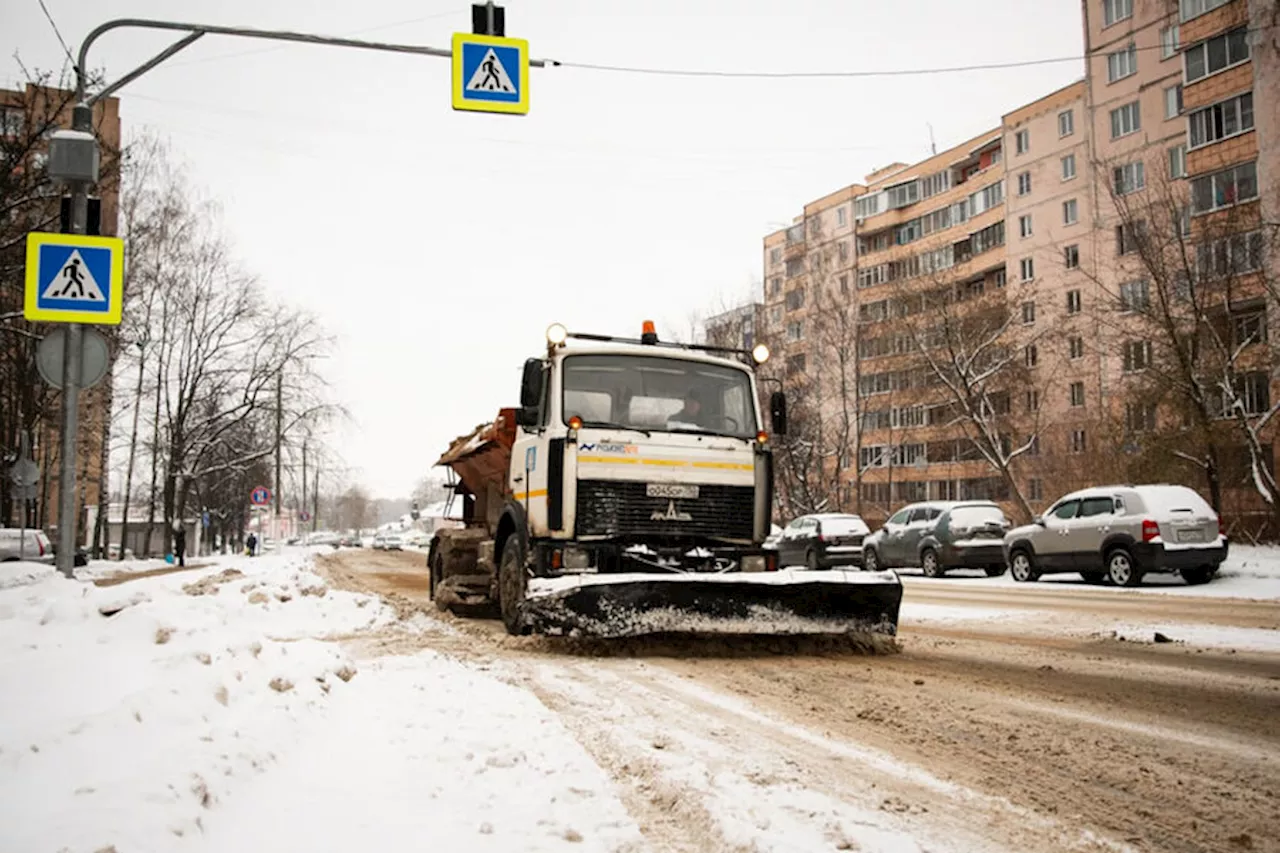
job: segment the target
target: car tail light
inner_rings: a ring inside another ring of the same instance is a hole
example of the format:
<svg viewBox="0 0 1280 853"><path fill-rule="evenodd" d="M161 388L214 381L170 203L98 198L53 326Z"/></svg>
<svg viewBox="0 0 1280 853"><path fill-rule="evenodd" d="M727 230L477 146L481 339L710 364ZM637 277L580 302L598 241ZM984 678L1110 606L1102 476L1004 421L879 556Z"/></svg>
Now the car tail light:
<svg viewBox="0 0 1280 853"><path fill-rule="evenodd" d="M1160 533L1159 527L1156 521L1149 519L1145 519L1142 523L1142 542L1149 542L1159 537Z"/></svg>
<svg viewBox="0 0 1280 853"><path fill-rule="evenodd" d="M765 555L765 571L778 571L778 558L776 552L772 552Z"/></svg>

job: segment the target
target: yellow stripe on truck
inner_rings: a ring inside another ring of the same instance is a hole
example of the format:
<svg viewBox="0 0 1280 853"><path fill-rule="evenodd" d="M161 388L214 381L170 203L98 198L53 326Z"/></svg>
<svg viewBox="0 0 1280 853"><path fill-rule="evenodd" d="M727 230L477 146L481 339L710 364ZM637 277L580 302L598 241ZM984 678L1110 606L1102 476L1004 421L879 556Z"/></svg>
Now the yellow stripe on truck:
<svg viewBox="0 0 1280 853"><path fill-rule="evenodd" d="M749 471L755 470L753 465L744 463L693 461L687 460L616 456L591 456L581 455L577 458L579 463L594 464L638 464L668 467L692 467L702 469Z"/></svg>
<svg viewBox="0 0 1280 853"><path fill-rule="evenodd" d="M538 498L547 496L547 489L541 489L523 493L514 493L513 498L518 501L529 499Z"/></svg>

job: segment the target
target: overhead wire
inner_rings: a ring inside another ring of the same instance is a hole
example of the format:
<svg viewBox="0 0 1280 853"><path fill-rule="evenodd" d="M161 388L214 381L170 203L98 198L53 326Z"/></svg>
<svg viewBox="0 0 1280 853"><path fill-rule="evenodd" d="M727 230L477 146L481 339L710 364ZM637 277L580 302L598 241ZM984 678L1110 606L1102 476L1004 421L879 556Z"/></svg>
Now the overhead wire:
<svg viewBox="0 0 1280 853"><path fill-rule="evenodd" d="M44 15L52 28L55 35L69 61L74 65L75 61L71 51L61 33L44 0L38 0L39 5Z"/></svg>

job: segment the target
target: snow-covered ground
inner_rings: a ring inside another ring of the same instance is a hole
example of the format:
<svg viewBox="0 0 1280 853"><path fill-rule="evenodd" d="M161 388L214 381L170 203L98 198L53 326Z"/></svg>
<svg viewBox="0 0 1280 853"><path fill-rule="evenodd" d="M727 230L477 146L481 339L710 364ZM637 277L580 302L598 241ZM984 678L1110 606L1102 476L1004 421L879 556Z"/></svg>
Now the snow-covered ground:
<svg viewBox="0 0 1280 853"><path fill-rule="evenodd" d="M266 850L445 849L613 849L639 833L596 766L533 696L480 670L430 653L357 662L335 640L395 624L396 613L376 599L330 589L309 568L310 555L300 549L280 556L223 558L214 568L142 578L108 588L62 578L47 567L7 563L0 572L0 723L0 851ZM397 630L430 629L397 622Z"/></svg>

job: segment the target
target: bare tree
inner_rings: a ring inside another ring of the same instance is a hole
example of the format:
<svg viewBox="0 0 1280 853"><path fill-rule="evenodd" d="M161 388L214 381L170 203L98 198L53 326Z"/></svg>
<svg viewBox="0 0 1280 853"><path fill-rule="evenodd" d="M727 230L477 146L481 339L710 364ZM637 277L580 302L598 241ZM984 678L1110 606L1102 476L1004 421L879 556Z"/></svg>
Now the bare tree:
<svg viewBox="0 0 1280 853"><path fill-rule="evenodd" d="M1123 279L1118 285L1099 282L1116 307L1108 321L1120 340L1131 397L1126 410L1127 433L1145 432L1145 453L1172 456L1200 473L1214 509L1223 512L1226 487L1245 487L1255 494L1270 516L1274 533L1280 530L1280 486L1276 478L1272 443L1280 402L1272 392L1277 360L1274 307L1280 292L1275 263L1280 254L1280 225L1262 219L1255 168L1247 164L1197 181L1191 186L1166 178L1160 168L1146 170L1159 176L1140 187L1124 181L1120 172L1111 186L1111 200L1116 212L1115 238Z"/></svg>

